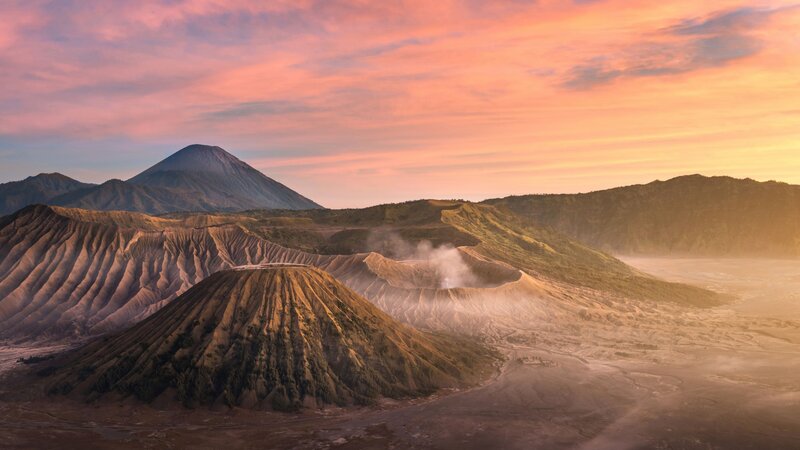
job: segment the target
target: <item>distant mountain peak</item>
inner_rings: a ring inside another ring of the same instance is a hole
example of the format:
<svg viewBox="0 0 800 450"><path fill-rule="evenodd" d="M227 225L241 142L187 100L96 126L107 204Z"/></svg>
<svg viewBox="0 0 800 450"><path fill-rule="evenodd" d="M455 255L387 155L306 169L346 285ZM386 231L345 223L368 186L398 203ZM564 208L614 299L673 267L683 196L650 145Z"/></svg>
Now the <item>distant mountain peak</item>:
<svg viewBox="0 0 800 450"><path fill-rule="evenodd" d="M23 180L0 184L0 215L10 214L27 205L41 203L47 203L53 198L59 195L93 186L89 184L80 182L60 173L43 173L33 176L29 176Z"/></svg>
<svg viewBox="0 0 800 450"><path fill-rule="evenodd" d="M135 211L155 214L180 211L229 211L253 209L314 209L322 207L279 182L267 176L217 145L192 144L181 149L127 181L116 179L109 180L99 185L83 183L59 173L41 173L23 180L0 184L0 216L12 213L29 204L40 203L89 209Z"/></svg>
<svg viewBox="0 0 800 450"><path fill-rule="evenodd" d="M43 172L34 176L30 176L26 179L47 178L70 179L73 179L71 178L58 172Z"/></svg>
<svg viewBox="0 0 800 450"><path fill-rule="evenodd" d="M213 155L224 160L232 160L240 162L240 160L219 146L214 146L202 144L192 144L187 146L176 152L166 159L175 158L175 159L188 158L204 157L208 155Z"/></svg>
<svg viewBox="0 0 800 450"><path fill-rule="evenodd" d="M205 172L229 174L237 169L249 168L251 167L220 147L200 144L192 144L176 152L129 180L133 182L139 181L152 174L159 172L183 171L194 172Z"/></svg>
<svg viewBox="0 0 800 450"><path fill-rule="evenodd" d="M24 182L53 183L61 183L84 184L70 177L58 172L43 172L36 175L29 176L20 181Z"/></svg>
<svg viewBox="0 0 800 450"><path fill-rule="evenodd" d="M225 150L218 146L211 145L205 144L191 144L176 152L177 153L192 151L219 151L227 153Z"/></svg>
<svg viewBox="0 0 800 450"><path fill-rule="evenodd" d="M154 188L166 188L189 192L194 196L202 197L217 210L234 210L266 208L293 209L313 209L321 206L267 176L218 146L199 144L192 144L176 152L127 181L131 183Z"/></svg>

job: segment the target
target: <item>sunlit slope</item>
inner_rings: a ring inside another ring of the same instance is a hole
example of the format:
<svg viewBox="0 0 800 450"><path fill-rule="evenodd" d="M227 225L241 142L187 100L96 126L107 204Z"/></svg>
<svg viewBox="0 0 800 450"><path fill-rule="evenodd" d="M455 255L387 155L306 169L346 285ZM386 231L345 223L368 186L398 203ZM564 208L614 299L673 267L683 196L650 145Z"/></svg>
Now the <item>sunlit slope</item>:
<svg viewBox="0 0 800 450"><path fill-rule="evenodd" d="M747 179L693 175L641 185L623 187L584 194L514 196L485 202L506 209L523 218L530 225L550 228L594 247L623 254L715 256L758 256L791 257L800 256L800 186L774 182L758 182Z"/></svg>
<svg viewBox="0 0 800 450"><path fill-rule="evenodd" d="M711 291L682 284L666 282L639 272L613 257L569 239L558 233L524 224L515 217L488 205L464 204L459 208L442 212L442 221L481 241L474 250L487 257L505 262L536 277L545 277L574 285L587 287L635 298L674 302L697 306L709 306L721 303L724 299Z"/></svg>
<svg viewBox="0 0 800 450"><path fill-rule="evenodd" d="M441 303L430 298L450 297L446 291L439 292L440 276L430 264L418 264L412 268L374 253L356 253L340 255L322 255L278 245L251 231L245 225L260 224L255 218L224 215L193 215L183 218L167 218L128 212L105 212L38 205L26 208L0 221L0 339L54 339L77 338L121 329L145 318L204 278L218 271L237 266L267 263L301 263L321 268L383 308L414 324L442 324L433 311ZM492 287L514 279L514 270L464 255L465 262L474 272L476 283Z"/></svg>
<svg viewBox="0 0 800 450"><path fill-rule="evenodd" d="M304 405L367 403L379 397L402 397L428 394L438 388L461 386L477 379L479 374L487 369L492 357L485 349L469 341L425 334L397 322L325 272L305 266L265 266L241 270L227 270L211 275L149 318L117 336L100 340L80 350L48 371L55 373L50 392L81 394L93 398L110 393L151 401L157 397L175 398L188 405L221 403L254 408L295 409Z"/></svg>
<svg viewBox="0 0 800 450"><path fill-rule="evenodd" d="M334 251L338 253L372 251L396 257L395 238L400 237L405 243L413 245L421 241L470 247L489 258L507 263L532 275L567 283L633 297L703 306L718 304L723 300L712 292L680 284L663 282L639 272L613 257L555 231L532 225L506 210L488 205L457 201L417 201L397 204L382 205L358 210L260 211L228 215L229 219L243 224L254 233L287 246L318 252ZM173 215L188 221L197 215Z"/></svg>
<svg viewBox="0 0 800 450"><path fill-rule="evenodd" d="M575 289L591 289L637 300L656 300L698 306L714 305L722 299L709 291L658 280L638 272L611 257L552 232L530 226L490 206L465 203L423 201L358 210L301 212L283 211L255 211L242 214L180 215L156 217L138 213L93 211L33 205L0 220L0 339L80 337L117 330L143 319L209 275L235 266L268 263L301 263L321 268L395 317L409 323L450 330L449 318L467 297L473 300L471 320L478 320L481 299L493 297L492 287L525 301ZM425 241L460 248L449 251L470 277L448 283L441 261L394 262L421 256L403 253ZM522 290L501 285L511 283L527 286ZM519 269L528 274L519 284ZM273 239L288 233L289 239ZM335 248L339 254L324 254ZM545 286L559 284L555 290Z"/></svg>
<svg viewBox="0 0 800 450"><path fill-rule="evenodd" d="M236 224L196 228L183 226L173 221L136 213L94 211L58 208L38 205L26 208L0 221L0 338L14 338L32 336L54 337L81 336L113 330L126 326L150 314L202 279L216 271L240 265L267 262L299 262L324 266L343 275L361 262L357 257L323 257L281 247L256 236Z"/></svg>

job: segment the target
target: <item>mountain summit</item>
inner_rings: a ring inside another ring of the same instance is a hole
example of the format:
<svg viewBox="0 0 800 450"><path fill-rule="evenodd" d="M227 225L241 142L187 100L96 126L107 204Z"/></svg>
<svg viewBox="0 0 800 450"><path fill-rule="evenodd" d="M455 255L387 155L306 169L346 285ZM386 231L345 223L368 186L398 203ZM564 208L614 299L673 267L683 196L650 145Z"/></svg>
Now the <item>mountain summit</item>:
<svg viewBox="0 0 800 450"><path fill-rule="evenodd" d="M94 185L80 182L59 173L42 173L35 176L29 176L23 180L0 184L0 215L10 214L30 204L47 202L53 197L77 190L89 188Z"/></svg>
<svg viewBox="0 0 800 450"><path fill-rule="evenodd" d="M267 208L272 209L315 209L321 206L260 172L219 147L195 144L184 148L132 178L127 182L154 188L177 189L197 193L208 203L215 205L222 210L235 210Z"/></svg>
<svg viewBox="0 0 800 450"><path fill-rule="evenodd" d="M0 184L0 215L10 214L30 204L43 204L97 210L117 210L149 213L235 211L254 209L318 209L320 205L265 175L219 147L195 144L182 149L127 181L110 180L98 185L82 183L60 174L42 174L19 181Z"/></svg>
<svg viewBox="0 0 800 450"><path fill-rule="evenodd" d="M237 169L242 170L256 170L220 147L200 144L192 144L178 151L127 181L138 182L146 180L148 176L165 171L179 171L202 172L233 175L237 173Z"/></svg>

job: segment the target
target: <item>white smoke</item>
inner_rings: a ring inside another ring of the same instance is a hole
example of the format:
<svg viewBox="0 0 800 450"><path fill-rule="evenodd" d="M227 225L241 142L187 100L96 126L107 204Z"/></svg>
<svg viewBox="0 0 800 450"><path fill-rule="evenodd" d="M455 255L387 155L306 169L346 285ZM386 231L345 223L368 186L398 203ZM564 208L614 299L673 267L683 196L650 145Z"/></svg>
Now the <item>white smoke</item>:
<svg viewBox="0 0 800 450"><path fill-rule="evenodd" d="M422 241L417 245L413 259L425 261L432 265L438 276L441 288L447 289L456 287L471 286L476 286L478 283L478 279L464 260L460 251L448 244L437 247L434 247L429 241Z"/></svg>
<svg viewBox="0 0 800 450"><path fill-rule="evenodd" d="M422 241L415 245L405 240L396 233L383 230L371 232L368 242L369 249L399 260L408 260L427 263L436 272L440 287L445 289L470 286L475 287L480 285L480 280L465 261L461 252L450 244L435 246L430 241Z"/></svg>

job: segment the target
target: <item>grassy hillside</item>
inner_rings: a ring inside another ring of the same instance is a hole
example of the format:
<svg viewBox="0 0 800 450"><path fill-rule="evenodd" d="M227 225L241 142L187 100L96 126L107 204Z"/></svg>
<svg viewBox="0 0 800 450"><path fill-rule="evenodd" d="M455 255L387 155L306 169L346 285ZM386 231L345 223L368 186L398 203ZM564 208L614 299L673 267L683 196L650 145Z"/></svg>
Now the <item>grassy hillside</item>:
<svg viewBox="0 0 800 450"><path fill-rule="evenodd" d="M217 223L237 223L259 236L278 244L315 253L332 254L347 254L374 251L392 256L393 249L387 247L387 236L400 239L409 244L414 245L425 240L435 245L472 246L478 243L475 237L441 221L441 212L459 208L463 203L454 201L423 200L393 204L386 204L360 209L325 210L321 209L296 211L282 210L256 210L239 213L219 214L214 216ZM163 216L189 224L206 223L208 214L177 213Z"/></svg>
<svg viewBox="0 0 800 450"><path fill-rule="evenodd" d="M465 204L455 210L443 212L443 221L477 238L480 242L475 250L490 258L505 262L536 276L543 276L573 285L606 291L625 296L660 301L668 301L697 306L713 306L721 303L725 300L717 294L707 290L682 284L662 281L641 273L613 257L567 238L561 234L525 224L514 216L488 205Z"/></svg>
<svg viewBox="0 0 800 450"><path fill-rule="evenodd" d="M531 225L552 229L599 249L626 254L661 254L707 256L759 256L792 257L800 256L800 186L774 182L760 182L723 177L706 177L695 175L584 194L518 196L489 200L484 203L515 213Z"/></svg>
<svg viewBox="0 0 800 450"><path fill-rule="evenodd" d="M430 241L435 245L476 246L477 251L487 257L510 264L531 274L571 284L638 298L706 306L720 303L722 298L706 290L655 279L637 271L615 258L549 229L535 226L500 207L457 201L424 201L382 205L364 209L293 211L254 211L224 216L263 237L289 247L324 253L347 253L371 251L392 255L398 236L406 245L413 246L422 241ZM196 221L198 216L176 214L168 217L183 221Z"/></svg>

